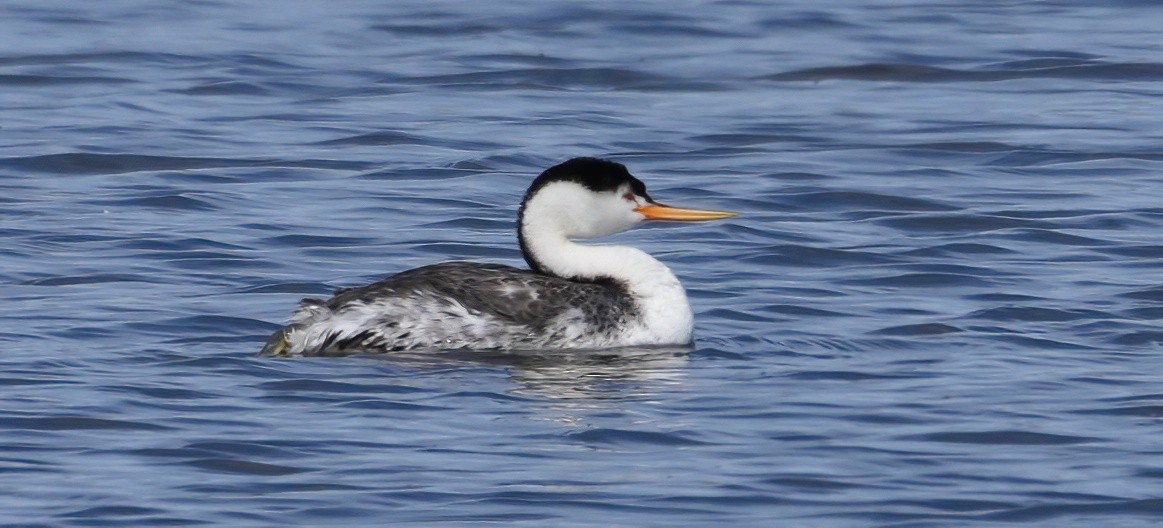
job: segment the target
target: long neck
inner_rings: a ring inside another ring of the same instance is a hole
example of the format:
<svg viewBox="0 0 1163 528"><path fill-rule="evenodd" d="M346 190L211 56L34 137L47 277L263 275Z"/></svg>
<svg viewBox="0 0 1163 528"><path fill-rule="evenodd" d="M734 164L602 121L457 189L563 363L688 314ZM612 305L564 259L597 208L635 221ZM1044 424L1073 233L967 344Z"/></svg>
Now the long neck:
<svg viewBox="0 0 1163 528"><path fill-rule="evenodd" d="M587 245L579 244L558 233L528 227L522 230L520 238L525 259L535 271L571 280L588 281L611 279L622 283L633 289L639 285L678 283L677 279L666 266L645 252L633 247L609 245Z"/></svg>
<svg viewBox="0 0 1163 528"><path fill-rule="evenodd" d="M534 270L571 280L591 281L610 278L625 288L638 307L638 314L642 329L639 335L643 344L685 344L690 342L693 328L693 315L684 288L670 269L659 261L637 248L622 246L577 244L558 232L522 224L519 235L524 256Z"/></svg>

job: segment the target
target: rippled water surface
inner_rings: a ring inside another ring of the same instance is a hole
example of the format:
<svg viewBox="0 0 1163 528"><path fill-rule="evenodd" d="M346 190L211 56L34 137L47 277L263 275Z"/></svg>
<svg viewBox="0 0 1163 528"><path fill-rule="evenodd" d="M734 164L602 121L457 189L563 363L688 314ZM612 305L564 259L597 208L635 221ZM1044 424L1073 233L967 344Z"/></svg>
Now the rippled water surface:
<svg viewBox="0 0 1163 528"><path fill-rule="evenodd" d="M806 527L1157 526L1163 521L1163 327L1163 11L1152 2L507 2L304 2L6 2L0 9L0 292L0 522L13 526L802 526ZM614 239L644 248L672 266L687 285L698 322L694 347L581 353L443 353L271 361L254 355L299 300L448 258L520 263L513 234L515 207L529 180L543 168L576 155L602 155L627 164L662 202L741 211L741 217L713 224L650 226Z"/></svg>

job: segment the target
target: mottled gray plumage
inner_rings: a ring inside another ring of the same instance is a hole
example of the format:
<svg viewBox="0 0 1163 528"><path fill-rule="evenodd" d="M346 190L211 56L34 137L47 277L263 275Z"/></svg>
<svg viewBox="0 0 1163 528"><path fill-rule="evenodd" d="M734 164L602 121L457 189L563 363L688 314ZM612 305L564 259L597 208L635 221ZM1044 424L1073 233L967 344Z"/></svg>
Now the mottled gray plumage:
<svg viewBox="0 0 1163 528"><path fill-rule="evenodd" d="M358 320L351 331L344 325L335 325L308 355L341 355L361 351L393 351L424 348L555 348L576 347L579 340L612 335L635 318L635 303L625 287L613 280L573 281L503 265L465 262L449 262L413 269L365 286L341 290L328 300L304 299L292 325L276 335L264 350L266 354L279 355L278 344L288 337L282 333L304 330L319 320L351 318ZM593 346L605 346L604 342L594 341Z"/></svg>
<svg viewBox="0 0 1163 528"><path fill-rule="evenodd" d="M624 287L609 279L597 281L573 281L499 264L468 262L447 262L413 269L365 286L340 290L324 304L333 311L340 311L349 303L373 303L386 297L398 297L439 295L456 299L470 310L495 315L509 322L542 330L548 320L573 308L580 309L590 323L596 325L617 325L634 306Z"/></svg>

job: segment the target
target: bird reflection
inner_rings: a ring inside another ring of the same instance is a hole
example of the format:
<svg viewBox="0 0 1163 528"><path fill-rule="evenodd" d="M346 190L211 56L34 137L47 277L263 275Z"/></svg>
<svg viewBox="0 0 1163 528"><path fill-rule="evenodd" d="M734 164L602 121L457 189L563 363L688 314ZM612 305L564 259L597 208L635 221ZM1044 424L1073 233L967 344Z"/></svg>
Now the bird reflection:
<svg viewBox="0 0 1163 528"><path fill-rule="evenodd" d="M514 384L513 395L548 398L556 400L600 400L649 395L680 384L693 347L686 345L667 345L612 348L596 350L514 350L510 351L452 350L436 352L378 354L363 356L400 365L423 369L478 366L507 368Z"/></svg>

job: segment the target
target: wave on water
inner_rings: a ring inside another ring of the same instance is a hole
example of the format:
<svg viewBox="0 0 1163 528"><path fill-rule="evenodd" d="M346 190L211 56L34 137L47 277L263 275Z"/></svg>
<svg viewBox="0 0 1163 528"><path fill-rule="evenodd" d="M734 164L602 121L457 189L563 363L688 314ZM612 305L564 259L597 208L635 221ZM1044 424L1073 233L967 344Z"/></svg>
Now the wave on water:
<svg viewBox="0 0 1163 528"><path fill-rule="evenodd" d="M1009 80L1046 78L1080 80L1100 80L1127 82L1163 80L1163 63L1147 62L1110 62L1098 60L1063 59L1046 58L1002 62L975 69L960 69L908 63L872 63L852 65L815 67L784 72L763 76L762 79L777 81L807 81L846 80L888 82L992 82Z"/></svg>

